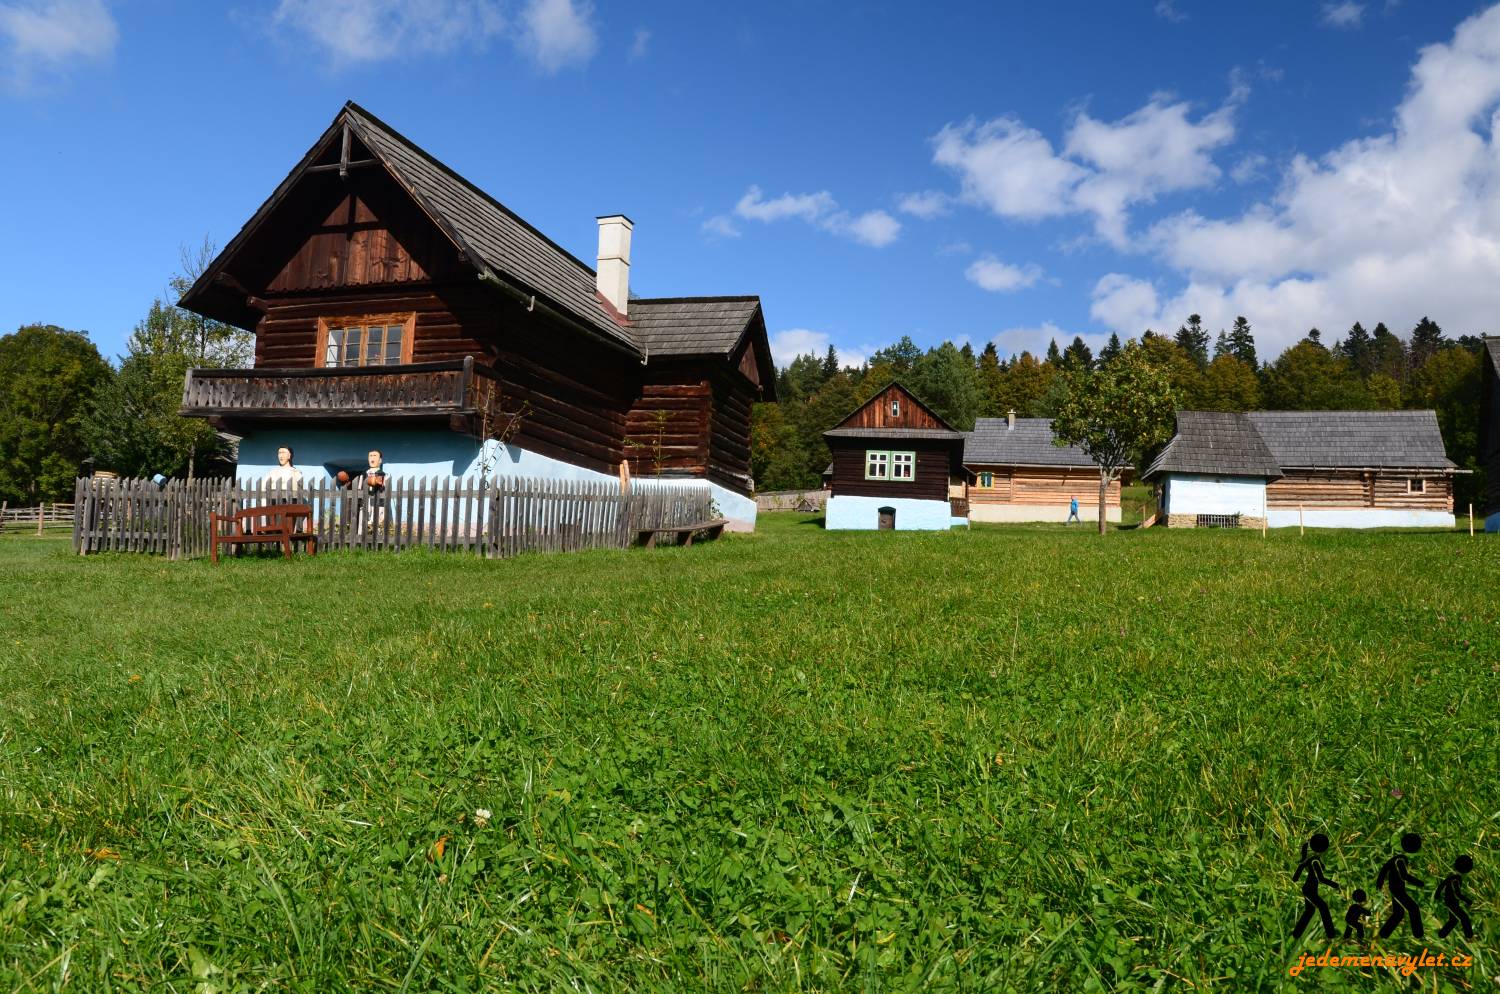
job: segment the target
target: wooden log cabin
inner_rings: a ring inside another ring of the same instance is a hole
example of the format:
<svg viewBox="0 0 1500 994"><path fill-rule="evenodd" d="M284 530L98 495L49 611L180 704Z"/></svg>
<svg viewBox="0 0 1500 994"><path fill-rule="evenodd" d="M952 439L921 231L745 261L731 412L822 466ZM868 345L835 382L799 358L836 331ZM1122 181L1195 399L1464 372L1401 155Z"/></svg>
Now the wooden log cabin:
<svg viewBox="0 0 1500 994"><path fill-rule="evenodd" d="M966 473L969 520L979 522L1067 522L1073 498L1078 501L1080 519L1097 521L1099 497L1099 465L1078 447L1057 445L1049 418L1017 418L1012 411L1006 418L979 418L965 441L963 462ZM1111 481L1106 498L1106 520L1118 523L1121 519L1121 480Z"/></svg>
<svg viewBox="0 0 1500 994"><path fill-rule="evenodd" d="M832 456L831 491L826 505L825 524L828 529L945 530L968 522L962 499L951 496L956 487L961 494L964 434L956 430L899 383L890 384L824 434Z"/></svg>
<svg viewBox="0 0 1500 994"><path fill-rule="evenodd" d="M1142 477L1158 485L1163 518L1168 527L1228 526L1233 527L1454 527L1452 476L1460 471L1447 457L1434 411L1269 411L1238 413L1182 411L1177 414L1177 433Z"/></svg>
<svg viewBox="0 0 1500 994"><path fill-rule="evenodd" d="M774 399L774 370L758 296L633 298L629 289L633 222L622 214L598 217L598 269L592 269L374 116L351 101L184 296L181 306L256 333L254 368L241 370L193 369L186 378L182 414L201 417L240 437L239 476L254 480L276 467L278 446L292 447L296 466L315 477L364 464L367 451L380 448L393 475L476 475L614 479L626 462L633 477L702 480L734 528L749 530L755 521L749 453L751 404Z"/></svg>
<svg viewBox="0 0 1500 994"><path fill-rule="evenodd" d="M1479 459L1484 475L1484 487L1480 509L1484 517L1485 532L1500 532L1500 336L1484 339L1484 353L1482 357L1482 384L1479 435Z"/></svg>

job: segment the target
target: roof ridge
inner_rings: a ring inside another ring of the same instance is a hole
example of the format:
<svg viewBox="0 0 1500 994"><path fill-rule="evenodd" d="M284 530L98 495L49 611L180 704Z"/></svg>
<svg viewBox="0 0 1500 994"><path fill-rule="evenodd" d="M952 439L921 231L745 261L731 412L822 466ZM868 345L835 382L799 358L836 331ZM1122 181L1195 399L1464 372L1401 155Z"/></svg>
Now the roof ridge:
<svg viewBox="0 0 1500 994"><path fill-rule="evenodd" d="M727 296L690 296L668 297L632 297L630 302L633 304L652 303L723 302L737 302L760 301L759 295L729 295Z"/></svg>
<svg viewBox="0 0 1500 994"><path fill-rule="evenodd" d="M379 117L352 100L346 100L344 111L352 110L372 123L443 172L468 188L514 220L582 269L591 276L597 277L596 271L503 203L430 153Z"/></svg>

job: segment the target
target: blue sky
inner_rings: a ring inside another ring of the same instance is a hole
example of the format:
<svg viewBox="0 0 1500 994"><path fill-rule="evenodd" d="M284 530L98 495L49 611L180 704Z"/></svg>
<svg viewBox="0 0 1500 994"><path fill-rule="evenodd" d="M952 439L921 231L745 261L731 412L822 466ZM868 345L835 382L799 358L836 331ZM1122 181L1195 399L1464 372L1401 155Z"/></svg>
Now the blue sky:
<svg viewBox="0 0 1500 994"><path fill-rule="evenodd" d="M636 221L631 289L643 295L760 293L779 360L832 343L851 362L907 333L920 343L997 340L1006 354L1082 333L1090 342L1175 326L1196 310L1214 332L1247 315L1265 352L1276 352L1315 325L1337 335L1356 320L1404 331L1426 313L1452 333L1500 332L1500 154L1493 137L1500 92L1500 7L1432 0L1227 4L1182 0L1081 4L838 4L586 3L578 0L244 0L224 5L157 0L0 0L0 189L0 330L39 320L85 330L113 356L178 264L180 245L229 240L349 98L358 101L587 261L594 259L596 215L624 211Z"/></svg>

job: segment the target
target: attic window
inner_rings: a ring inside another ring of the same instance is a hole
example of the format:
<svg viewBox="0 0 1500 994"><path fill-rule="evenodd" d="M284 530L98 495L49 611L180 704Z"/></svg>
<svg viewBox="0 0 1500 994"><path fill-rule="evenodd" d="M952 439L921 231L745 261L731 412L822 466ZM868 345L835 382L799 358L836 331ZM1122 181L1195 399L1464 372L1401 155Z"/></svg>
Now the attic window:
<svg viewBox="0 0 1500 994"><path fill-rule="evenodd" d="M402 314L326 319L319 319L316 365L328 368L409 364L412 357L414 314Z"/></svg>
<svg viewBox="0 0 1500 994"><path fill-rule="evenodd" d="M1421 478L1410 478L1408 481L1408 494L1425 494L1425 479Z"/></svg>
<svg viewBox="0 0 1500 994"><path fill-rule="evenodd" d="M892 418L896 418L900 416L900 402L899 398L893 398L890 403L890 414Z"/></svg>

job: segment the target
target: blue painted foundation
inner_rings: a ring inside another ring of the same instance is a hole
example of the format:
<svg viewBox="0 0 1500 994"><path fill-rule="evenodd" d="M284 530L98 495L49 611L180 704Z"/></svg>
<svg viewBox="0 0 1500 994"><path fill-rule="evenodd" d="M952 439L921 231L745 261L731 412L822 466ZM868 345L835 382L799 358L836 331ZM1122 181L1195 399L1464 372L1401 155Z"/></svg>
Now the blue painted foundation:
<svg viewBox="0 0 1500 994"><path fill-rule="evenodd" d="M952 516L950 503L946 500L925 500L841 495L832 497L827 502L825 526L828 530L876 530L879 526L880 508L888 507L895 510L895 529L899 531L920 530L947 530L965 519L956 519Z"/></svg>
<svg viewBox="0 0 1500 994"><path fill-rule="evenodd" d="M370 449L380 449L388 474L404 479L438 477L481 477L488 461L489 478L512 477L554 480L616 481L617 477L584 468L493 440L483 443L463 435L440 429L372 429L350 430L296 429L279 431L257 431L247 435L240 441L237 477L249 481L258 480L277 466L276 450L281 446L291 446L295 464L307 482L331 479L338 468L364 470ZM696 485L709 489L722 515L730 520L729 530L753 532L756 519L755 500L703 479L635 479L634 486L671 485Z"/></svg>

